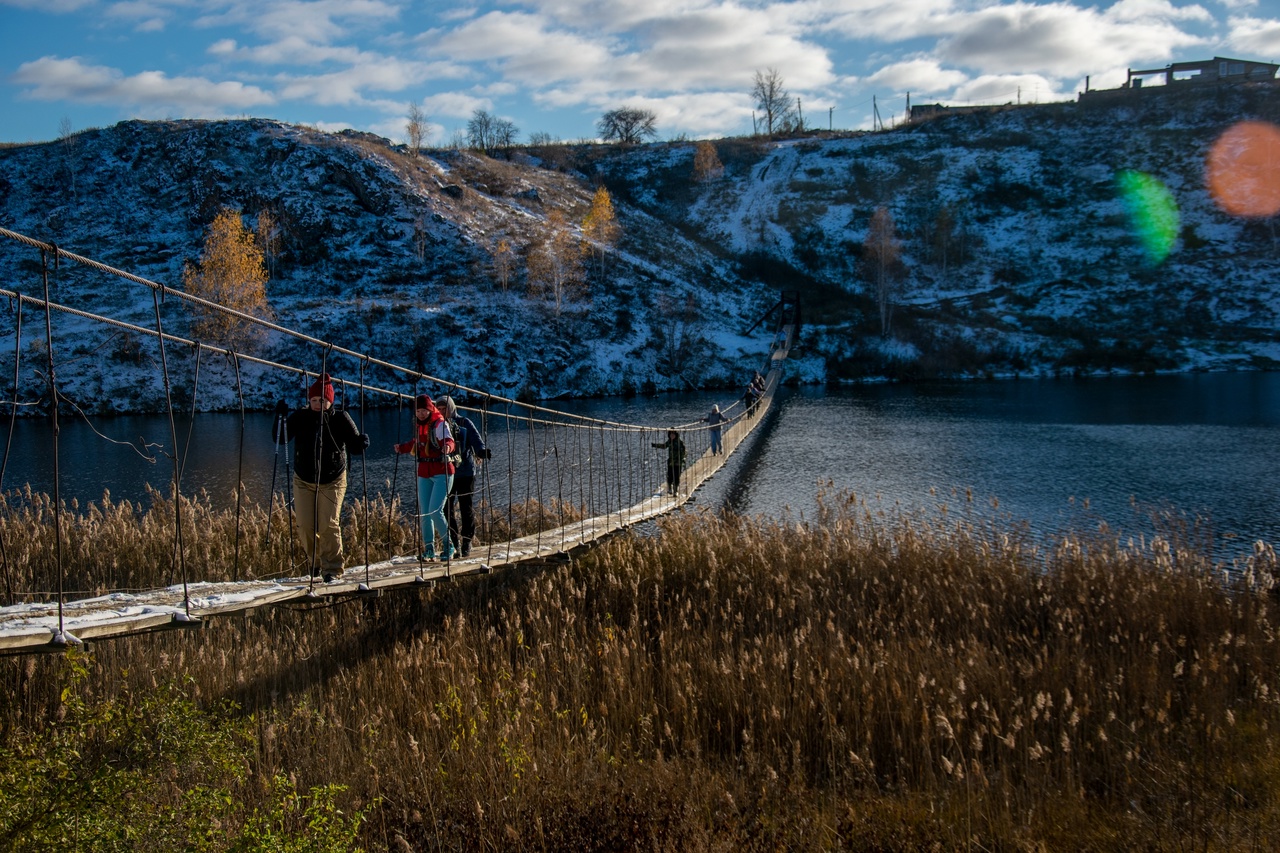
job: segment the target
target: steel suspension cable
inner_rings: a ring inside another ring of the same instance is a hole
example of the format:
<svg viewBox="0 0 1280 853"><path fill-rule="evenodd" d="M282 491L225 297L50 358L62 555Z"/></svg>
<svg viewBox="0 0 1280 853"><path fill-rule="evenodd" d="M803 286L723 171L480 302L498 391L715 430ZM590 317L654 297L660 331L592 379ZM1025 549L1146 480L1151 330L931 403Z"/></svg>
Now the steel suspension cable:
<svg viewBox="0 0 1280 853"><path fill-rule="evenodd" d="M363 542L365 569L365 582L367 587L370 581L369 558L369 540L371 536L371 531L369 525L369 504L367 470L367 449L361 453L362 481L362 493L363 511L362 516L364 533ZM360 422L358 430L361 435L366 435L364 427L365 421L365 369L368 361L367 357L360 363L360 396L359 400Z"/></svg>
<svg viewBox="0 0 1280 853"><path fill-rule="evenodd" d="M59 422L58 418L59 398L56 382L54 352L51 319L52 313L50 297L49 268L48 254L42 249L42 279L45 302L45 323L47 358L47 380L49 388L53 442L53 464L55 557L57 574L58 618L58 630L55 642L66 642L64 611L65 595L65 573L63 561L60 481ZM55 245L53 251L55 273L58 267L58 251Z"/></svg>
<svg viewBox="0 0 1280 853"><path fill-rule="evenodd" d="M15 303L15 343L14 360L13 399L11 403L8 432L3 458L0 462L0 500L7 500L3 495L3 483L11 451L16 422L16 414L19 403L22 327L22 303L20 299ZM11 567L5 537L0 536L0 558L3 562L7 599L11 605L17 602L14 592Z"/></svg>
<svg viewBox="0 0 1280 853"><path fill-rule="evenodd" d="M182 579L184 611L190 616L190 599L187 579L181 520L181 467L177 447L176 425L174 419L171 384L163 333L160 306L160 294L153 291L153 304L159 342L159 348L161 359L163 385L170 430L173 464L173 477L172 492L174 503L175 533L175 556Z"/></svg>
<svg viewBox="0 0 1280 853"><path fill-rule="evenodd" d="M41 250L56 250L59 257L141 285L164 297L171 296L210 311L234 317L244 322L308 343L327 348L335 353L358 359L367 357L371 364L399 373L410 375L417 380L445 387L453 387L472 396L485 396L487 392L450 382L443 379L354 351L262 318L144 278L43 242L0 226L0 237L6 237ZM518 401L511 401L528 410L586 422L601 420L572 414ZM601 421L616 427L629 428L636 426L612 421ZM66 309L84 316L95 316L75 309ZM118 325L127 328L128 324L114 321Z"/></svg>
<svg viewBox="0 0 1280 853"><path fill-rule="evenodd" d="M202 354L201 344L197 341L194 346L195 358L192 394L192 403L187 435L182 454L182 473L185 477L185 464L188 459L197 411L198 393Z"/></svg>
<svg viewBox="0 0 1280 853"><path fill-rule="evenodd" d="M242 530L242 500L244 492L244 483L243 476L245 448L245 407L239 359L233 351L231 358L235 379L240 414L238 444L238 460L235 517L235 536L233 552L233 579L238 582L240 578L240 546ZM268 512L268 527L270 519Z"/></svg>

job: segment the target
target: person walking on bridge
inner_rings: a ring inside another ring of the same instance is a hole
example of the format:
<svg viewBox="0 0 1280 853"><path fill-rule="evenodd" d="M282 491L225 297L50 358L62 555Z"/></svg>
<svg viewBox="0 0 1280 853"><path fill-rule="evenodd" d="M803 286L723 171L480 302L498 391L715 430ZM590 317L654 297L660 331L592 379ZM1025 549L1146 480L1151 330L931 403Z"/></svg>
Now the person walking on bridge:
<svg viewBox="0 0 1280 853"><path fill-rule="evenodd" d="M667 465L666 478L668 494L674 496L678 493L681 475L686 459L686 448L677 430L672 429L668 431L667 441L660 443L652 443L652 447L667 450Z"/></svg>
<svg viewBox="0 0 1280 853"><path fill-rule="evenodd" d="M701 420L710 425L709 433L710 441L710 448L713 455L719 455L723 453L722 440L722 424L726 423L731 419L722 414L718 405L713 405L711 411L707 417Z"/></svg>
<svg viewBox="0 0 1280 853"><path fill-rule="evenodd" d="M323 574L325 582L330 582L345 569L340 514L347 487L347 454L362 455L369 445L369 435L360 433L350 415L344 410L333 411L335 392L330 376L323 372L308 389L308 406L291 412L289 404L283 400L277 402L274 435L278 445L295 439L294 483L296 533L306 556L312 578Z"/></svg>
<svg viewBox="0 0 1280 853"><path fill-rule="evenodd" d="M441 541L441 558L446 561L453 559L454 550L449 537L449 530L443 509L453 481L455 467L451 457L455 452L456 444L443 415L429 396L422 393L415 398L414 439L393 446L394 452L402 454L414 453L417 463L418 510L422 544L419 561L432 561L436 559L435 543L437 535Z"/></svg>
<svg viewBox="0 0 1280 853"><path fill-rule="evenodd" d="M460 413L454 400L447 395L441 398L443 412L455 441L455 469L452 484L447 497L445 510L452 543L459 557L464 558L469 556L475 530L473 501L476 471L480 460L491 459L491 454L475 424L468 418Z"/></svg>

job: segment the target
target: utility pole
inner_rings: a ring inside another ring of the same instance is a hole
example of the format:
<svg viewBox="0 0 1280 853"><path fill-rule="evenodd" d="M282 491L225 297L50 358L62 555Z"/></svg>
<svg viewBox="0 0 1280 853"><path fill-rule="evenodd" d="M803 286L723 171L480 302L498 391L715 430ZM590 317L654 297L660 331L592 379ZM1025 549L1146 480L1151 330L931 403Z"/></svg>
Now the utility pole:
<svg viewBox="0 0 1280 853"><path fill-rule="evenodd" d="M803 133L804 125L803 114L801 104L801 98L797 95L797 110L799 122L799 130Z"/></svg>
<svg viewBox="0 0 1280 853"><path fill-rule="evenodd" d="M829 107L829 131L833 131L833 113L834 107Z"/></svg>
<svg viewBox="0 0 1280 853"><path fill-rule="evenodd" d="M904 120L909 121L910 119L910 95L909 90L906 94L906 109L904 115Z"/></svg>
<svg viewBox="0 0 1280 853"><path fill-rule="evenodd" d="M883 129L883 122L881 121L875 95L873 95L873 131L877 129Z"/></svg>

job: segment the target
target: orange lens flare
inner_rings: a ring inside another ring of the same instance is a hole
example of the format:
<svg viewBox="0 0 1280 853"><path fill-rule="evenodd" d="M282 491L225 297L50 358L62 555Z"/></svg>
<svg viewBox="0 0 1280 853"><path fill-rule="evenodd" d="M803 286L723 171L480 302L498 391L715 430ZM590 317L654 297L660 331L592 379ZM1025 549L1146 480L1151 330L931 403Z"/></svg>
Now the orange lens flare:
<svg viewBox="0 0 1280 853"><path fill-rule="evenodd" d="M1232 126L1215 142L1209 154L1206 169L1207 186L1217 206L1230 215L1248 218L1270 217L1280 211L1280 128L1266 122L1246 121Z"/></svg>

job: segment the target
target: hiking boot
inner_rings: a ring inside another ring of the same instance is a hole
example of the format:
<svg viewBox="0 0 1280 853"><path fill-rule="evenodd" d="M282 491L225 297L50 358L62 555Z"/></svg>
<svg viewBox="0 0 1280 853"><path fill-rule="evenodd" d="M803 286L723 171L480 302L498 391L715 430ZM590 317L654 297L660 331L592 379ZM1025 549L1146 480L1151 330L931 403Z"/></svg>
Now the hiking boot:
<svg viewBox="0 0 1280 853"><path fill-rule="evenodd" d="M434 562L436 558L433 549L429 549L424 551L418 555L418 560L421 562Z"/></svg>
<svg viewBox="0 0 1280 853"><path fill-rule="evenodd" d="M323 574L323 579L326 584L331 583L337 580L337 575L332 572L327 572Z"/></svg>
<svg viewBox="0 0 1280 853"><path fill-rule="evenodd" d="M448 561L454 558L456 552L452 545L448 545L444 550L442 554L442 558L444 561Z"/></svg>

